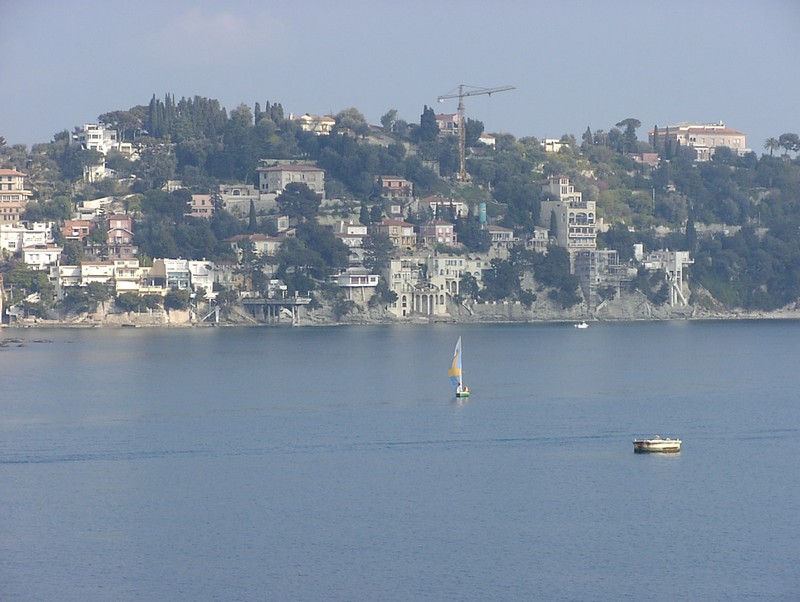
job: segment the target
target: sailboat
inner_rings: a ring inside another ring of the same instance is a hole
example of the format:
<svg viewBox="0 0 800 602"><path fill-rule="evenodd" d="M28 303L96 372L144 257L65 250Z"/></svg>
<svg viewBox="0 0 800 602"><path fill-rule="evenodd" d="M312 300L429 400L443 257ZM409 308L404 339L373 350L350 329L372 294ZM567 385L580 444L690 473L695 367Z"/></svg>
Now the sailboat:
<svg viewBox="0 0 800 602"><path fill-rule="evenodd" d="M461 337L459 337L456 344L453 359L448 374L452 388L457 399L462 398L466 398L470 395L468 387L463 384L462 371Z"/></svg>

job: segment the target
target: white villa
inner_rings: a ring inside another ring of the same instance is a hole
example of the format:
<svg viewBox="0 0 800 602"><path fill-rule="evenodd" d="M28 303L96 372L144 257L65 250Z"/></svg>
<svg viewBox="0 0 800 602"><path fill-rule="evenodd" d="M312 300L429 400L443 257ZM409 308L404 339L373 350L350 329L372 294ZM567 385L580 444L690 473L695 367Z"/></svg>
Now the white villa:
<svg viewBox="0 0 800 602"><path fill-rule="evenodd" d="M474 276L480 286L483 270L491 267L489 260L485 258L446 254L438 254L425 257L407 256L391 260L386 275L387 282L391 290L397 294L397 301L388 307L389 311L398 318L417 317L444 317L449 315L448 307L455 302L453 298L460 293L460 282L465 273Z"/></svg>
<svg viewBox="0 0 800 602"><path fill-rule="evenodd" d="M53 222L34 222L32 223L20 222L15 224L9 223L0 224L0 250L13 254L19 252L25 247L29 247L48 244L53 242L52 227L53 229Z"/></svg>
<svg viewBox="0 0 800 602"><path fill-rule="evenodd" d="M697 154L697 161L707 161L712 158L717 148L724 147L730 148L735 155L742 156L750 151L746 144L746 135L739 131L727 127L721 122L704 124L688 123L683 123L655 129L649 132L649 142L656 149L664 149L668 142L679 143L684 148L689 147L694 149Z"/></svg>

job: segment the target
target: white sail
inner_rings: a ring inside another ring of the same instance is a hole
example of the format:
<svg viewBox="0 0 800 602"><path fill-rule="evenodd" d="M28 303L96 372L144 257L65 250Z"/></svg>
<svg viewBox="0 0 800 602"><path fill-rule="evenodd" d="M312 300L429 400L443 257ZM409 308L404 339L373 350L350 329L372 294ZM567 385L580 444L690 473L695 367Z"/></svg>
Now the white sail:
<svg viewBox="0 0 800 602"><path fill-rule="evenodd" d="M463 385L462 355L461 350L461 337L459 337L456 344L452 361L448 374L452 388L457 397L464 397L468 396L468 388Z"/></svg>

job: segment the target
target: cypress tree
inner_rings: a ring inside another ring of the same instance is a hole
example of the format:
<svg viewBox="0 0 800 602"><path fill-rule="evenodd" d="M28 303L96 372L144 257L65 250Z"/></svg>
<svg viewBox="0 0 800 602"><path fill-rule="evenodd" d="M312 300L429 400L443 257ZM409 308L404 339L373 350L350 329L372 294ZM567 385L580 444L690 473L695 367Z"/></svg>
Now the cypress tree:
<svg viewBox="0 0 800 602"><path fill-rule="evenodd" d="M693 206L690 203L685 235L686 241L685 243L688 250L693 253L696 252L697 244L697 234L695 226L695 219Z"/></svg>
<svg viewBox="0 0 800 602"><path fill-rule="evenodd" d="M250 199L249 214L248 231L253 234L256 230L257 225L256 212L253 199Z"/></svg>
<svg viewBox="0 0 800 602"><path fill-rule="evenodd" d="M582 149L585 151L592 146L593 137L592 132L588 126L582 137Z"/></svg>
<svg viewBox="0 0 800 602"><path fill-rule="evenodd" d="M673 143L670 137L669 127L667 127L665 133L664 151L666 159L671 159L673 155Z"/></svg>
<svg viewBox="0 0 800 602"><path fill-rule="evenodd" d="M557 239L558 229L558 223L555 211L551 211L550 221L549 226L549 237L553 239Z"/></svg>
<svg viewBox="0 0 800 602"><path fill-rule="evenodd" d="M439 130L434 111L425 104L423 112L420 118L419 139L422 141L435 141L439 133Z"/></svg>

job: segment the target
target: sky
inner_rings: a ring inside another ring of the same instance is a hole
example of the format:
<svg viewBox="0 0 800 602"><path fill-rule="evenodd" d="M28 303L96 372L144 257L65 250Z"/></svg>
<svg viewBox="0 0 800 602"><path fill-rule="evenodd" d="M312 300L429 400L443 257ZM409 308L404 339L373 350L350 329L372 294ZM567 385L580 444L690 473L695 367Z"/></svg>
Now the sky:
<svg viewBox="0 0 800 602"><path fill-rule="evenodd" d="M466 117L482 121L487 132L555 139L569 133L580 139L586 128L608 130L627 117L640 120L639 139L646 140L649 129L685 122L720 122L747 135L747 145L761 155L765 139L800 130L800 80L794 43L800 23L800 0L407 0L388 2L381 0L226 0L125 0L0 0L0 133L10 145L50 142L56 133L97 121L99 114L148 104L152 96L216 98L229 111L242 104L281 103L286 113L333 114L354 106L374 125L391 108L409 123L417 123L426 105L441 113L456 113L457 98L438 103L436 97L457 92L459 84L469 90L514 85L514 90L464 98Z"/></svg>

